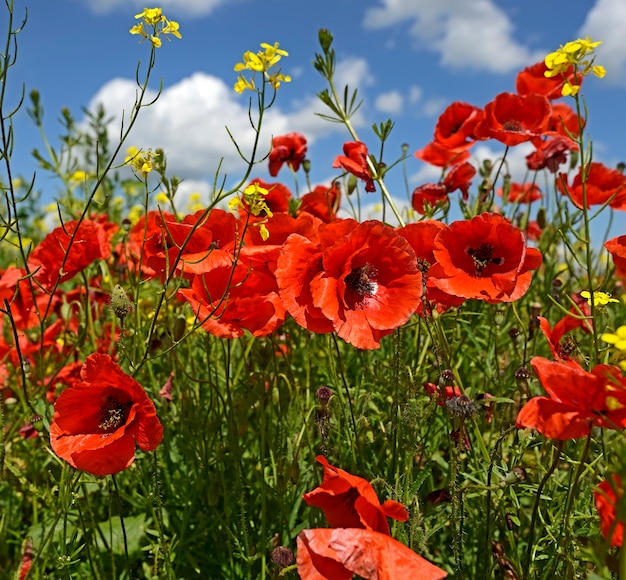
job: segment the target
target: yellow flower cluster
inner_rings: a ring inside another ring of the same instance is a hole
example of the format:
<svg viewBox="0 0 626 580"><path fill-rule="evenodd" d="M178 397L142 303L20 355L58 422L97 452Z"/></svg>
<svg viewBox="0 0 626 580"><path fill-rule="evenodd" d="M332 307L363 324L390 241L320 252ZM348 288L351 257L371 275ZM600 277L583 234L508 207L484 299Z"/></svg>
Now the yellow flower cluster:
<svg viewBox="0 0 626 580"><path fill-rule="evenodd" d="M263 241L267 240L270 234L265 224L267 218L271 218L273 214L266 202L265 198L270 191L262 187L256 182L246 187L243 191L242 198L236 197L232 198L228 204L230 209L235 210L241 207L248 211L254 216L258 216L264 213L266 218L261 221L253 224L255 227L259 227L260 234Z"/></svg>
<svg viewBox="0 0 626 580"><path fill-rule="evenodd" d="M592 303L596 306L605 306L610 303L615 303L620 302L616 299L612 298L610 293L606 293L601 291L594 291L592 296L589 291L583 291L579 293L587 302L590 306Z"/></svg>
<svg viewBox="0 0 626 580"><path fill-rule="evenodd" d="M270 83L273 88L277 90L282 82L291 82L291 77L281 73L279 68L275 68L277 64L283 56L288 56L287 52L278 48L279 43L275 42L273 46L266 43L261 43L262 50L256 53L249 51L245 52L243 56L243 62L235 65L234 70L238 72L245 70L249 70L253 72L252 76L248 78L240 74L237 81L233 87L236 92L241 93L245 90L256 90L254 81L257 72L262 73L265 80Z"/></svg>
<svg viewBox="0 0 626 580"><path fill-rule="evenodd" d="M131 166L134 172L142 174L144 178L154 169L154 165L158 154L151 151L153 150L142 151L135 147L130 147L127 151L127 155L124 163Z"/></svg>
<svg viewBox="0 0 626 580"><path fill-rule="evenodd" d="M618 352L618 357L619 359L618 364L622 369L626 371L626 326L622 325L616 329L615 333L605 333L601 335L601 339L609 344L613 345Z"/></svg>
<svg viewBox="0 0 626 580"><path fill-rule="evenodd" d="M179 31L179 23L175 21L167 19L163 14L161 8L144 8L143 12L135 15L135 19L143 19L139 23L131 28L129 32L132 34L137 34L143 37L143 41L149 37L153 47L158 48L162 46L161 35L168 39L168 34L180 39L182 36Z"/></svg>
<svg viewBox="0 0 626 580"><path fill-rule="evenodd" d="M584 39L579 39L567 43L554 52L548 54L545 58L545 64L547 68L544 75L549 78L561 75L565 80L562 90L562 96L574 96L579 93L581 79L590 73L600 78L604 77L606 73L605 67L598 65L594 65L595 58L594 53L595 48L600 45L601 41L593 41L588 36ZM567 77L573 66L573 79Z"/></svg>

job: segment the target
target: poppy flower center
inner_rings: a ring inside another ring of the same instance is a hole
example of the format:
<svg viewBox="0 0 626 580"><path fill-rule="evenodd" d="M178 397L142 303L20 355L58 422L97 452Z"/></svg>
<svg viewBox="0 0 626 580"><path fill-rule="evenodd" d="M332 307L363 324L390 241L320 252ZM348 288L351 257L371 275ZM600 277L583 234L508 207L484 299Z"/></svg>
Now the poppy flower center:
<svg viewBox="0 0 626 580"><path fill-rule="evenodd" d="M113 432L126 423L128 417L129 411L132 406L131 402L122 403L121 401L109 396L104 401L100 409L100 419L98 424L98 428L107 433Z"/></svg>
<svg viewBox="0 0 626 580"><path fill-rule="evenodd" d="M493 258L494 247L489 244L483 244L476 248L469 248L465 251L472 259L475 267L477 275L481 275L484 269L491 264L499 265L503 263L503 258Z"/></svg>
<svg viewBox="0 0 626 580"><path fill-rule="evenodd" d="M378 284L373 278L378 275L378 270L367 262L364 266L353 268L351 272L344 279L346 286L355 293L362 297L375 295L378 288Z"/></svg>
<svg viewBox="0 0 626 580"><path fill-rule="evenodd" d="M507 131L516 132L520 132L524 129L522 125L519 121L515 120L507 120L503 125L503 129Z"/></svg>

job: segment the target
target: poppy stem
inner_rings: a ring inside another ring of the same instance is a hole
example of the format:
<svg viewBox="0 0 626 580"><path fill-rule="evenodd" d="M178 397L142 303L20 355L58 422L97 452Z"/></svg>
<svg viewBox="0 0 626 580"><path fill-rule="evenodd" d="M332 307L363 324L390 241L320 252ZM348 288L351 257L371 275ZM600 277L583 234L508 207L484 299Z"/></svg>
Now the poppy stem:
<svg viewBox="0 0 626 580"><path fill-rule="evenodd" d="M555 446L556 450L553 460L550 466L538 486L533 507L528 538L528 542L522 578L528 578L528 574L532 557L532 551L534 536L535 526L541 500L542 491L545 485L555 470L557 466L563 446L563 441L559 440Z"/></svg>
<svg viewBox="0 0 626 580"><path fill-rule="evenodd" d="M336 334L332 333L331 335L335 348L337 356L337 364L339 368L339 372L345 391L349 407L351 420L353 429L354 439L353 452L354 454L357 438L357 428L352 401L351 398L348 385L346 380L337 339Z"/></svg>
<svg viewBox="0 0 626 580"><path fill-rule="evenodd" d="M121 529L123 538L124 550L127 573L129 578L132 578L130 567L130 563L128 549L128 544L126 530L123 515L121 497L119 491L118 485L115 476L115 474L111 474L111 479L113 483L120 522Z"/></svg>

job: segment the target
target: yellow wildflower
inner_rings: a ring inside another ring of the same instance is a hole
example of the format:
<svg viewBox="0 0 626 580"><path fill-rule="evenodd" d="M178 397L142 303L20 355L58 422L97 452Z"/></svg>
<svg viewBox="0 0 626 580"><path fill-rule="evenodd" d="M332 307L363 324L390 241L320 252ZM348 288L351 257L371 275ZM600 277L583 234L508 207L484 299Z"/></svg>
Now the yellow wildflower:
<svg viewBox="0 0 626 580"><path fill-rule="evenodd" d="M561 76L565 79L562 91L563 96L574 96L579 93L581 79L591 73L600 78L604 77L606 73L605 67L594 64L595 57L593 53L596 47L600 45L602 41L592 41L588 36L584 39L579 39L567 43L555 51L548 54L544 61L547 69L544 74L547 78ZM573 68L574 76L570 74Z"/></svg>
<svg viewBox="0 0 626 580"><path fill-rule="evenodd" d="M141 19L141 22L132 27L129 31L132 34L136 34L142 36L142 41L149 38L154 48L158 48L162 46L161 36L165 36L169 41L168 34L180 39L182 36L179 30L179 23L175 21L167 19L163 13L161 8L146 8L140 13L135 15L135 19Z"/></svg>
<svg viewBox="0 0 626 580"><path fill-rule="evenodd" d="M590 291L583 291L579 294L585 299L586 299L589 305L593 304L597 306L604 306L610 303L614 302L618 302L618 300L611 297L611 294L600 291L593 291L593 298L589 292Z"/></svg>
<svg viewBox="0 0 626 580"><path fill-rule="evenodd" d="M605 333L601 335L601 339L609 344L614 345L616 349L622 351L626 351L626 325L623 325L616 329L615 333Z"/></svg>
<svg viewBox="0 0 626 580"><path fill-rule="evenodd" d="M239 75L238 79L234 86L235 91L240 93L247 89L251 90L255 90L254 78L257 73L261 73L266 81L276 90L280 86L281 82L290 82L292 78L282 73L276 66L283 56L288 56L287 52L278 48L280 44L276 42L272 45L265 43L261 43L262 50L256 53L250 51L246 51L243 56L243 62L238 63L233 67L236 72L245 70L249 70L253 72L251 79L246 79L243 75Z"/></svg>

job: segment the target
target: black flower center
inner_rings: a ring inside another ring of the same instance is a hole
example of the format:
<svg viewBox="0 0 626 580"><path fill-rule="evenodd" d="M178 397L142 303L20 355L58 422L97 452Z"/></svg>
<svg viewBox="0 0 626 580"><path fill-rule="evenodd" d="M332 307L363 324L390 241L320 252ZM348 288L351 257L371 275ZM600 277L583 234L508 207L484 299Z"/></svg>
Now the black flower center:
<svg viewBox="0 0 626 580"><path fill-rule="evenodd" d="M133 404L129 401L124 403L110 396L104 400L102 405L100 408L100 419L98 424L98 428L107 433L113 432L126 423L130 409Z"/></svg>
<svg viewBox="0 0 626 580"><path fill-rule="evenodd" d="M524 129L522 125L519 121L515 120L509 120L502 124L504 130L514 132L520 132Z"/></svg>
<svg viewBox="0 0 626 580"><path fill-rule="evenodd" d="M476 248L469 248L465 251L472 259L475 267L477 275L482 275L482 271L491 264L500 265L503 263L503 258L493 258L494 248L491 244L483 244Z"/></svg>
<svg viewBox="0 0 626 580"><path fill-rule="evenodd" d="M363 266L354 268L344 279L346 286L355 293L362 297L375 295L378 288L378 284L374 279L378 273L377 269L367 263Z"/></svg>

